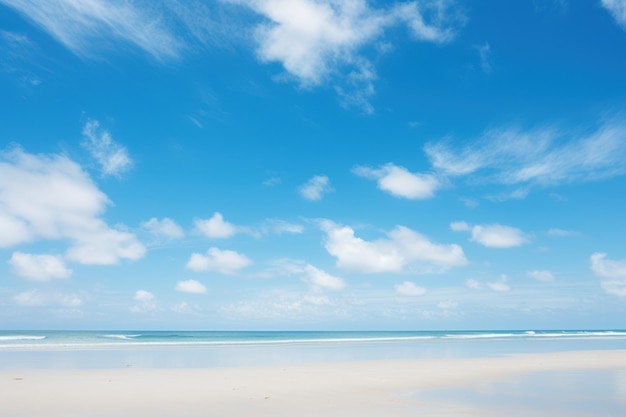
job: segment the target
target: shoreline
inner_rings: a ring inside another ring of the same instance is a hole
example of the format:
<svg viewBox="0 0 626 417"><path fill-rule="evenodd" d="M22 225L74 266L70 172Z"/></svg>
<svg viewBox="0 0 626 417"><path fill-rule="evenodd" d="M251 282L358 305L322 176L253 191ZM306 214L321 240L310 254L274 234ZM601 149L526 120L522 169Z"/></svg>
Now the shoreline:
<svg viewBox="0 0 626 417"><path fill-rule="evenodd" d="M53 369L0 370L0 414L20 417L77 415L86 416L217 416L336 416L357 415L366 417L391 415L401 417L415 414L415 407L427 407L427 403L405 394L430 389L461 387L481 381L498 381L534 372L607 370L626 371L626 350L589 350L507 355L494 357L441 359L374 360L225 368L134 368L65 370Z"/></svg>

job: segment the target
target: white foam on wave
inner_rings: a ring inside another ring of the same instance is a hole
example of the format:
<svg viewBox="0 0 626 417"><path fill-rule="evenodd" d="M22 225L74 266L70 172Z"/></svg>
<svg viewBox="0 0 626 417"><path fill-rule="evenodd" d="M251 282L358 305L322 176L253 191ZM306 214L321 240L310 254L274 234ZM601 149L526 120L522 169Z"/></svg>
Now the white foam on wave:
<svg viewBox="0 0 626 417"><path fill-rule="evenodd" d="M129 335L121 334L108 334L110 335L105 335L102 337L109 338L125 340L133 340L138 337L142 335L140 334Z"/></svg>
<svg viewBox="0 0 626 417"><path fill-rule="evenodd" d="M27 340L42 340L46 338L46 336L28 335L8 335L6 336L0 336L0 341L8 341Z"/></svg>

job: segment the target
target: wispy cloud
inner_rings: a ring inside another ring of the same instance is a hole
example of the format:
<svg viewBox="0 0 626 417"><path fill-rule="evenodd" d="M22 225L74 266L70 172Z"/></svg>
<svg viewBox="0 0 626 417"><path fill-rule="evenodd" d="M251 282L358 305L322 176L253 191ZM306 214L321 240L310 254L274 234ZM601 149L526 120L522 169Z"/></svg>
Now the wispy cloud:
<svg viewBox="0 0 626 417"><path fill-rule="evenodd" d="M395 288L396 292L402 295L411 296L418 296L426 294L427 290L420 286L418 286L414 283L409 281L405 281L400 284L396 284L394 288Z"/></svg>
<svg viewBox="0 0 626 417"><path fill-rule="evenodd" d="M113 140L110 134L107 130L101 130L98 120L89 120L83 128L83 140L82 144L96 160L101 168L102 174L106 176L111 175L118 177L130 169L133 163L126 148Z"/></svg>
<svg viewBox="0 0 626 417"><path fill-rule="evenodd" d="M39 307L44 306L57 305L68 308L76 308L82 306L85 298L80 294L65 293L52 291L43 291L36 289L28 291L20 292L13 297L13 301L19 306L26 307Z"/></svg>
<svg viewBox="0 0 626 417"><path fill-rule="evenodd" d="M626 0L601 0L602 5L612 16L615 20L617 24L626 29Z"/></svg>
<svg viewBox="0 0 626 417"><path fill-rule="evenodd" d="M492 52L489 43L485 42L485 43L475 47L479 55L482 70L486 74L490 74L492 70L491 59Z"/></svg>
<svg viewBox="0 0 626 417"><path fill-rule="evenodd" d="M374 93L374 82L377 77L373 64L362 51L365 47L381 41L384 37L386 29L400 25L406 25L415 40L441 43L449 40L454 36L449 21L448 1L395 3L386 8L373 8L364 0L337 1L333 0L231 0L232 2L246 6L267 19L256 27L255 40L259 59L265 62L277 62L303 87L312 87L331 82L336 88L346 105L356 106L366 112L373 112L369 99Z"/></svg>
<svg viewBox="0 0 626 417"><path fill-rule="evenodd" d="M591 255L590 259L591 263L591 268L595 275L601 279L601 286L607 293L623 297L626 297L626 259L620 260L613 260L607 259L607 254L598 252Z"/></svg>
<svg viewBox="0 0 626 417"><path fill-rule="evenodd" d="M594 131L584 134L565 132L555 128L541 128L530 131L492 129L486 132L483 136L461 148L455 148L447 141L426 144L425 151L434 168L444 175L455 177L470 176L472 182L498 183L517 186L521 198L528 192L524 187L539 186L554 186L568 183L601 180L626 173L626 166L623 162L626 157L626 121L615 118L604 122Z"/></svg>
<svg viewBox="0 0 626 417"><path fill-rule="evenodd" d="M377 181L378 188L394 196L410 199L425 199L432 198L436 190L441 186L439 181L434 175L409 172L406 168L389 163L377 169L363 166L357 166L352 171L354 174Z"/></svg>
<svg viewBox="0 0 626 417"><path fill-rule="evenodd" d="M298 188L299 194L304 198L311 201L317 201L322 199L324 195L333 191L330 181L328 177L323 175L316 175L304 184Z"/></svg>
<svg viewBox="0 0 626 417"><path fill-rule="evenodd" d="M534 279L545 282L554 280L554 276L551 271L545 270L534 270L529 272L528 271L528 276Z"/></svg>
<svg viewBox="0 0 626 417"><path fill-rule="evenodd" d="M386 234L386 238L370 241L355 236L354 230L347 226L338 225L330 221L322 221L321 226L326 234L324 245L327 251L337 259L337 266L343 269L367 273L374 273L389 272L393 273L412 272L418 273L444 271L452 267L465 265L467 261L461 247L455 244L438 244L431 241L425 236L404 226L397 226Z"/></svg>
<svg viewBox="0 0 626 417"><path fill-rule="evenodd" d="M82 57L94 57L103 46L112 49L119 42L129 44L146 52L158 60L178 57L184 45L168 28L161 13L154 7L141 8L132 2L119 2L104 0L61 0L53 2L42 2L34 0L0 0L0 2L18 11L73 52Z"/></svg>
<svg viewBox="0 0 626 417"><path fill-rule="evenodd" d="M507 276L503 274L498 280L491 282L489 282L486 284L488 288L494 291L499 292L506 292L511 290L510 286L506 283L508 282L508 278Z"/></svg>

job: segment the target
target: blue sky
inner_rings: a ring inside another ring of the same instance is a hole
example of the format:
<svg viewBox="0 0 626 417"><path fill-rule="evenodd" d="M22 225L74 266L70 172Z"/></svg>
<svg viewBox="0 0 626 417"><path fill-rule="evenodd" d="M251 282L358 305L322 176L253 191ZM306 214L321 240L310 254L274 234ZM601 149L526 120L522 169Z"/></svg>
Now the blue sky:
<svg viewBox="0 0 626 417"><path fill-rule="evenodd" d="M120 2L102 0L49 2L0 0L0 328L79 329L377 329L620 328L626 311L625 178L626 165L626 1L405 1L259 0Z"/></svg>

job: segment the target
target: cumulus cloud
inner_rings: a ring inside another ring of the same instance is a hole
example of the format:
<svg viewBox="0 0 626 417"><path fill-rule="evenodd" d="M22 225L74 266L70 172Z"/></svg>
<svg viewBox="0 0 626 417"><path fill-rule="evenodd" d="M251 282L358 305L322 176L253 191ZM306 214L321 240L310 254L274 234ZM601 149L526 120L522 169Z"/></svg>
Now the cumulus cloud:
<svg viewBox="0 0 626 417"><path fill-rule="evenodd" d="M285 71L303 87L317 86L329 81L333 83L346 105L356 105L368 113L372 111L368 98L375 93L373 83L377 76L372 62L361 52L365 47L383 41L385 29L404 24L416 40L441 43L452 39L452 32L445 24L447 2L410 2L393 4L385 9L372 7L364 0L337 1L332 0L232 0L232 2L247 6L266 19L256 26L255 39L259 59L264 62L275 62L281 64Z"/></svg>
<svg viewBox="0 0 626 417"><path fill-rule="evenodd" d="M146 221L141 223L141 227L146 230L155 237L169 239L176 239L184 237L184 232L181 226L180 226L173 220L168 218L164 218L160 220L154 217Z"/></svg>
<svg viewBox="0 0 626 417"><path fill-rule="evenodd" d="M433 197L435 192L440 186L440 182L434 175L428 174L412 173L403 167L388 163L377 169L361 166L355 167L352 172L357 175L377 181L378 188L394 196L410 199L428 199Z"/></svg>
<svg viewBox="0 0 626 417"><path fill-rule="evenodd" d="M613 260L607 259L607 254L598 252L591 255L590 259L591 263L591 268L595 275L601 279L601 286L607 293L623 297L626 297L626 259L622 260Z"/></svg>
<svg viewBox="0 0 626 417"><path fill-rule="evenodd" d="M534 270L528 272L528 276L534 279L541 281L552 281L554 280L554 276L550 271L546 270Z"/></svg>
<svg viewBox="0 0 626 417"><path fill-rule="evenodd" d="M324 271L317 268L309 264L304 268L304 272L306 276L306 280L317 289L339 290L343 289L346 285L345 281L341 278L333 276Z"/></svg>
<svg viewBox="0 0 626 417"><path fill-rule="evenodd" d="M100 130L99 122L95 120L89 120L83 128L83 140L82 144L96 160L101 168L102 175L107 176L111 175L118 177L122 174L130 169L132 165L132 161L126 148L113 140L110 134L107 130Z"/></svg>
<svg viewBox="0 0 626 417"><path fill-rule="evenodd" d="M329 177L321 175L316 175L304 184L298 188L299 194L304 198L308 200L315 201L321 200L325 194L333 191L333 188L331 187Z"/></svg>
<svg viewBox="0 0 626 417"><path fill-rule="evenodd" d="M498 224L480 225L471 226L464 222L455 222L450 225L451 230L460 232L467 231L471 232L471 240L481 244L487 247L504 248L515 247L520 246L528 242L529 238L519 229L512 227Z"/></svg>
<svg viewBox="0 0 626 417"><path fill-rule="evenodd" d="M526 131L511 129L491 129L477 140L471 141L461 148L455 148L447 141L427 144L424 149L433 166L440 174L452 177L470 176L473 182L493 182L518 187L513 196L521 199L528 193L528 187L536 185L546 187L569 183L601 180L626 173L626 166L622 163L626 156L626 121L618 118L602 121L596 129L588 133L569 132L550 127Z"/></svg>
<svg viewBox="0 0 626 417"><path fill-rule="evenodd" d="M191 279L189 280L181 281L177 282L177 284L175 288L177 291L196 294L203 294L207 293L207 288L201 283L195 280Z"/></svg>
<svg viewBox="0 0 626 417"><path fill-rule="evenodd" d="M250 265L252 261L242 254L229 250L221 250L215 247L213 247L208 250L206 255L198 253L193 253L186 265L186 268L195 271L216 271L225 274L233 274Z"/></svg>
<svg viewBox="0 0 626 417"><path fill-rule="evenodd" d="M221 213L215 212L211 218L207 219L195 219L194 222L196 229L208 238L229 238L235 235L238 231L238 227L229 222L225 221Z"/></svg>
<svg viewBox="0 0 626 417"><path fill-rule="evenodd" d="M72 270L67 268L62 257L53 255L42 255L30 254L19 252L14 252L8 263L12 268L14 273L19 276L34 281L49 281L55 279L60 279L67 278L72 274Z"/></svg>
<svg viewBox="0 0 626 417"><path fill-rule="evenodd" d="M626 1L622 0L602 0L601 3L604 8L610 13L617 23L619 25L624 29L626 29Z"/></svg>
<svg viewBox="0 0 626 417"><path fill-rule="evenodd" d="M418 286L412 282L408 281L405 281L400 284L396 284L395 287L396 292L402 295L411 296L417 296L425 294L427 291L424 287Z"/></svg>
<svg viewBox="0 0 626 417"><path fill-rule="evenodd" d="M461 247L455 244L439 244L431 242L427 237L404 226L397 226L387 233L387 237L378 240L368 241L355 236L354 230L350 227L338 225L330 221L322 221L321 226L327 235L324 244L327 251L337 259L337 266L344 269L367 273L392 272L390 273L444 271L452 267L465 265L467 261Z"/></svg>
<svg viewBox="0 0 626 417"><path fill-rule="evenodd" d="M135 292L133 299L136 303L131 309L132 312L137 313L147 313L157 309L157 304L156 297L151 292L144 290L139 290Z"/></svg>
<svg viewBox="0 0 626 417"><path fill-rule="evenodd" d="M77 163L62 155L34 155L17 148L7 152L0 152L0 235L0 248L5 248L42 239L53 240L69 240L70 246L65 255L67 259L86 264L114 264L123 259L134 260L141 258L145 253L145 248L132 233L127 232L121 227L111 228L100 217L110 202Z"/></svg>

